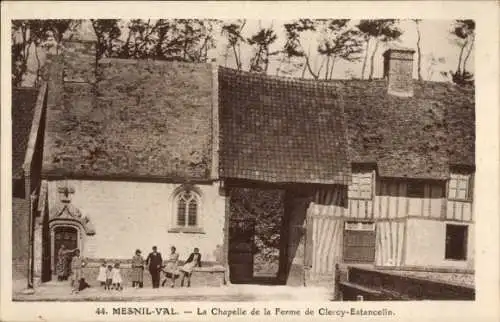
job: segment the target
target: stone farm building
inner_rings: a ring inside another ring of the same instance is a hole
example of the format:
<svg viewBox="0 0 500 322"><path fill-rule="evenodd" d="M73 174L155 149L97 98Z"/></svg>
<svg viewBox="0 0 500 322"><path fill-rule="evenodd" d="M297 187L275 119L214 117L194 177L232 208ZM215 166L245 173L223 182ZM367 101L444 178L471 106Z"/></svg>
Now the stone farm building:
<svg viewBox="0 0 500 322"><path fill-rule="evenodd" d="M475 167L475 115L474 88L465 88L446 83L412 81L413 51L405 49L388 50L384 55L385 78L377 80L353 80L321 81L276 77L237 71L208 64L110 59L102 59L96 63L93 42L69 42L64 55L53 58L46 81L38 90L13 90L13 256L15 267L25 269L32 253L34 282L52 280L57 250L61 244L79 248L90 263L88 270L96 269L101 259L120 260L126 264L138 247L146 253L156 244L165 256L173 244L184 260L195 246L201 249L205 272L213 273L222 268L233 282L252 282L252 251L248 249L256 233L232 221L232 192L244 188L281 190L283 209L280 234L278 284L308 283L324 276L331 276L336 263L367 263L375 266L474 269L474 236L473 183Z"/></svg>

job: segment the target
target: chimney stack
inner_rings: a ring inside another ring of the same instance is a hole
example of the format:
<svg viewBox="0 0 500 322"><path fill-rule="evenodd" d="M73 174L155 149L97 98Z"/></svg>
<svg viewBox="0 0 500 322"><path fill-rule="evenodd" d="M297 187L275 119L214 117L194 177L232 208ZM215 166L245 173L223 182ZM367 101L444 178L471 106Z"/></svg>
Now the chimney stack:
<svg viewBox="0 0 500 322"><path fill-rule="evenodd" d="M388 78L388 93L395 96L404 97L409 97L413 96L413 56L416 50L403 48L401 49L389 49L384 52L384 78Z"/></svg>

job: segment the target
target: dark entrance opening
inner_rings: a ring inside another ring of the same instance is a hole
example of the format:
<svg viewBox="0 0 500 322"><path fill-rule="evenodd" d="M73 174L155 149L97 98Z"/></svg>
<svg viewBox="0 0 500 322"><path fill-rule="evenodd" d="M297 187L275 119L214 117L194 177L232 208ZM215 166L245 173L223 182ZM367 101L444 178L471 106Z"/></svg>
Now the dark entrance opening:
<svg viewBox="0 0 500 322"><path fill-rule="evenodd" d="M52 259L52 267L56 268L57 266L59 250L63 244L66 250L70 250L78 248L78 232L75 227L67 226L58 226L53 229L53 233L54 247L53 246L54 253ZM71 261L71 256L66 255L66 260ZM52 274L56 274L55 270Z"/></svg>
<svg viewBox="0 0 500 322"><path fill-rule="evenodd" d="M230 221L229 234L229 258L228 258L230 269L231 283L248 283L253 280L254 266L254 260L255 244L254 240L255 230L255 221L251 219L234 219Z"/></svg>
<svg viewBox="0 0 500 322"><path fill-rule="evenodd" d="M228 260L231 283L262 284L283 284L287 281L283 277L283 269L286 265L286 237L283 237L284 213L284 202L285 190L266 188L231 187L230 192L229 251Z"/></svg>
<svg viewBox="0 0 500 322"><path fill-rule="evenodd" d="M468 226L464 225L460 225L446 224L446 232L445 259L456 260L466 260L467 256L467 244Z"/></svg>

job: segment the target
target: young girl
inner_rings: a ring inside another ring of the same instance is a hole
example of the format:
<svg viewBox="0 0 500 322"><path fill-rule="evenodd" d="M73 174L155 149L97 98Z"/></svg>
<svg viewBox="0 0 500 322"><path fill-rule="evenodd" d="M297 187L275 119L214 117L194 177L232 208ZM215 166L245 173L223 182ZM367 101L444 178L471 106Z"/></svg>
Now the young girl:
<svg viewBox="0 0 500 322"><path fill-rule="evenodd" d="M171 287L173 288L175 285L175 279L179 276L178 263L179 255L180 254L176 253L176 249L173 245L171 248L171 252L167 260L167 263L163 270L165 274L165 279L162 284L164 287L169 277L171 280Z"/></svg>
<svg viewBox="0 0 500 322"><path fill-rule="evenodd" d="M105 273L106 279L105 290L111 290L112 288L112 279L113 269L112 265L108 265Z"/></svg>
<svg viewBox="0 0 500 322"><path fill-rule="evenodd" d="M201 267L201 255L198 248L194 248L194 251L190 255L183 266L180 270L182 272L181 287L184 285L184 281L187 277L187 287L190 287L190 280L192 273L194 267Z"/></svg>
<svg viewBox="0 0 500 322"><path fill-rule="evenodd" d="M112 271L112 278L113 288L117 290L121 290L123 289L122 284L123 283L120 268L120 264L116 262Z"/></svg>
<svg viewBox="0 0 500 322"><path fill-rule="evenodd" d="M100 285L104 287L105 289L106 283L106 270L107 268L105 260L103 260L101 265L99 268L99 273L97 279L99 283L100 281Z"/></svg>

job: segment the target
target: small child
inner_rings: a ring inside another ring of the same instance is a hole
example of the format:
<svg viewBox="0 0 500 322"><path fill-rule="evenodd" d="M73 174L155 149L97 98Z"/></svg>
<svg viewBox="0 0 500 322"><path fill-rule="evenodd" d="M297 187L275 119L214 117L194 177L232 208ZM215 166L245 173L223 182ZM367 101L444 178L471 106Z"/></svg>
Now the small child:
<svg viewBox="0 0 500 322"><path fill-rule="evenodd" d="M105 260L103 260L101 265L99 268L99 273L97 279L99 283L100 281L100 285L106 289L106 269L107 269Z"/></svg>
<svg viewBox="0 0 500 322"><path fill-rule="evenodd" d="M104 289L107 290L111 290L112 288L112 277L113 269L112 265L108 265L107 268L106 273L105 271L106 277L106 283Z"/></svg>
<svg viewBox="0 0 500 322"><path fill-rule="evenodd" d="M120 268L120 264L116 262L112 271L112 281L114 289L118 290L122 290L123 289L122 284L123 283Z"/></svg>

